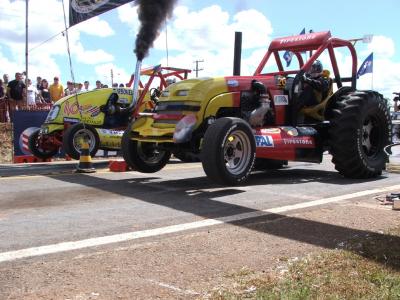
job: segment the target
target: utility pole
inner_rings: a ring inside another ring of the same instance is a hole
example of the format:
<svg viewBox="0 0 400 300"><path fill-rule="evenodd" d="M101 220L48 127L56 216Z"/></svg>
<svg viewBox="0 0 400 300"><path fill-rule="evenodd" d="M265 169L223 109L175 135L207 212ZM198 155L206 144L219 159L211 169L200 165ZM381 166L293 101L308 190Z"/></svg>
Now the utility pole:
<svg viewBox="0 0 400 300"><path fill-rule="evenodd" d="M196 69L192 70L196 72L196 79L198 76L198 72L203 70L204 69L199 69L199 63L201 63L205 61L203 60L197 60L193 62L197 65L196 66L195 68Z"/></svg>
<svg viewBox="0 0 400 300"><path fill-rule="evenodd" d="M112 87L114 82L113 81L113 69L111 69L111 85Z"/></svg>
<svg viewBox="0 0 400 300"><path fill-rule="evenodd" d="M25 100L27 105L28 97L28 4L29 0L26 0L26 19L25 30L26 28L25 37L25 73L26 71L25 80L25 87L26 85L25 91L25 95L26 99Z"/></svg>

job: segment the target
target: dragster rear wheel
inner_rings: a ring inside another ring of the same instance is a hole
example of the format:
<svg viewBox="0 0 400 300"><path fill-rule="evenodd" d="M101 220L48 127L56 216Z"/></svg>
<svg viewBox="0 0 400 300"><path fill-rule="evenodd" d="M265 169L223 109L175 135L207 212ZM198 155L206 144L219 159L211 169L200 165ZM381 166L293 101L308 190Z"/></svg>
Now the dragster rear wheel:
<svg viewBox="0 0 400 300"><path fill-rule="evenodd" d="M47 149L43 148L41 141L40 133L40 129L39 128L33 132L32 133L29 137L28 140L28 145L29 149L34 156L41 159L48 159L54 156L58 153L59 149L59 147L55 146L53 148Z"/></svg>
<svg viewBox="0 0 400 300"><path fill-rule="evenodd" d="M136 171L144 173L154 173L164 168L168 162L171 155L170 151L157 149L156 144L148 142L142 142L136 141L131 139L131 132L129 127L124 133L122 139L122 151L123 157L126 162L130 167Z"/></svg>
<svg viewBox="0 0 400 300"><path fill-rule="evenodd" d="M237 118L220 118L208 128L205 134L203 142L201 155L203 168L208 177L217 183L224 185L236 185L245 181L248 177L252 169L255 159L255 152L256 148L255 141L251 128L244 120Z"/></svg>
<svg viewBox="0 0 400 300"><path fill-rule="evenodd" d="M84 139L89 145L89 150L91 157L95 156L98 150L100 143L100 139L96 130L92 126L85 124L85 125L81 123L77 123L69 127L65 132L63 138L63 148L65 152L69 156L74 159L79 160L80 156L81 147L82 139Z"/></svg>

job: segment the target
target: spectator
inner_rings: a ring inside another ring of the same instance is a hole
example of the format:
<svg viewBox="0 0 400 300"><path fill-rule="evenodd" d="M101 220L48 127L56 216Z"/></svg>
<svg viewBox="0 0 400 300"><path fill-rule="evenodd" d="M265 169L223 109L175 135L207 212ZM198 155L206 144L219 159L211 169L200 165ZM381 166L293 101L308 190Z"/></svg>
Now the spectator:
<svg viewBox="0 0 400 300"><path fill-rule="evenodd" d="M41 84L39 90L39 96L40 102L45 103L51 103L51 98L49 90L49 85L47 80L46 79L42 79Z"/></svg>
<svg viewBox="0 0 400 300"><path fill-rule="evenodd" d="M68 81L67 84L67 88L65 90L65 94L66 96L75 94L76 92L76 90L74 86L74 83L70 81Z"/></svg>
<svg viewBox="0 0 400 300"><path fill-rule="evenodd" d="M79 83L77 84L76 93L80 93L84 90L82 90L83 88L83 84L81 83Z"/></svg>
<svg viewBox="0 0 400 300"><path fill-rule="evenodd" d="M0 79L0 101L4 100L6 95L6 90L5 92L4 84L2 79Z"/></svg>
<svg viewBox="0 0 400 300"><path fill-rule="evenodd" d="M84 81L84 86L83 91L85 92L89 91L89 81Z"/></svg>
<svg viewBox="0 0 400 300"><path fill-rule="evenodd" d="M53 103L64 97L64 89L61 83L59 83L59 79L56 75L56 77L54 77L54 82L51 86L50 84L49 90L51 98L51 100Z"/></svg>
<svg viewBox="0 0 400 300"><path fill-rule="evenodd" d="M96 83L96 88L94 89L101 89L102 87L101 81L99 80L97 80Z"/></svg>
<svg viewBox="0 0 400 300"><path fill-rule="evenodd" d="M43 79L39 76L37 76L36 81L36 88L39 92L41 84L42 80Z"/></svg>
<svg viewBox="0 0 400 300"><path fill-rule="evenodd" d="M122 86L122 88L125 87L123 83L119 84L120 89Z"/></svg>
<svg viewBox="0 0 400 300"><path fill-rule="evenodd" d="M10 108L11 110L15 110L23 105L24 99L25 90L26 86L22 80L22 74L17 72L15 75L15 80L13 80L8 83L7 90L7 95L9 99Z"/></svg>
<svg viewBox="0 0 400 300"><path fill-rule="evenodd" d="M27 105L29 106L36 105L37 95L38 97L38 92L36 88L32 83L31 79L28 79L27 82L28 86L27 87Z"/></svg>
<svg viewBox="0 0 400 300"><path fill-rule="evenodd" d="M3 74L3 84L4 92L6 93L8 82L9 84L9 75L7 74Z"/></svg>

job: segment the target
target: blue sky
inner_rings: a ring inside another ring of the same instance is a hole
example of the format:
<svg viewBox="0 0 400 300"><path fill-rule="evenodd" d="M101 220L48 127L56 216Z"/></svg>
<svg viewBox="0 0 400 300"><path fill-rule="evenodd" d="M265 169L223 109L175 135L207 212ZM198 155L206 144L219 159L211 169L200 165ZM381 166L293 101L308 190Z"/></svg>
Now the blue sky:
<svg viewBox="0 0 400 300"><path fill-rule="evenodd" d="M201 76L228 75L232 72L233 35L236 29L244 32L244 45L242 67L243 74L248 75L252 73L266 50L271 39L299 33L302 29L318 31L330 30L334 36L346 39L361 37L365 34L375 34L371 44L357 43L356 47L359 58L359 65L373 50L374 54L374 69L373 80L370 74L361 77L358 88L373 88L391 97L391 91L400 90L400 53L400 39L396 23L400 9L400 2L393 0L346 1L340 0L330 2L313 0L306 1L240 0L223 1L197 0L179 0L172 19L168 21L169 65L193 69L195 59L203 59ZM126 83L135 66L134 42L138 27L136 9L132 4L128 4L71 28L70 35L73 66L76 81L90 80L92 87L97 79L110 84L110 69L114 71L115 81ZM63 29L62 1L52 0L30 0L30 50L30 77L34 78L38 75L50 79L56 75L60 76L64 83L71 78L66 53L65 37L59 34ZM0 0L0 74L25 70L24 55L24 1ZM163 31L144 62L145 66L166 62L165 36ZM349 60L344 53L339 63L346 66ZM41 43L54 35L58 36L40 46Z"/></svg>

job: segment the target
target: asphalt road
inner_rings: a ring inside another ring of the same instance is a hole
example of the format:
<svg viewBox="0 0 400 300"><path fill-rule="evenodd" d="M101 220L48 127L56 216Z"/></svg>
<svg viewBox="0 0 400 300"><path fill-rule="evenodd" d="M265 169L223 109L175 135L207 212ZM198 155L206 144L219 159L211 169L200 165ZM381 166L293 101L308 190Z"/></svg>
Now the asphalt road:
<svg viewBox="0 0 400 300"><path fill-rule="evenodd" d="M98 251L98 245L103 245L110 250L126 245L149 243L163 243L164 234L200 234L209 231L209 226L232 226L241 228L240 224L243 220L252 219L260 213L292 211L303 207L314 206L313 201L328 199L334 203L338 201L335 197L354 198L365 196L371 197L377 193L374 189L389 189L399 184L400 175L387 173L378 178L370 180L351 180L342 178L334 169L327 156L323 164L291 163L289 167L282 170L254 173L245 185L227 188L213 184L205 176L200 163L179 163L173 160L163 171L153 174L143 174L135 172L112 173L105 169L106 163L102 162L96 163L97 173L91 174L73 174L74 164L5 166L0 167L0 256L5 253L15 254L17 250L34 248L35 252L43 246L59 245L65 242L89 242L70 249L76 255ZM22 272L26 262L33 263L50 261L59 256L45 254L30 258L28 253L25 257L15 260L6 258L0 266L13 267L18 266ZM310 244L317 244L291 234L280 233L278 237ZM177 239L173 246L178 251L184 251L184 247L190 247L184 241L181 248ZM69 251L56 251L61 258L65 258ZM148 295L144 286L135 295ZM125 233L135 233L139 236L123 236L118 244L119 238ZM281 219L283 215L271 214L270 219ZM167 298L176 296L171 288L163 287L171 292ZM99 237L113 237L109 239L97 243ZM182 295L189 295L191 290L187 288ZM11 281L7 281L10 286L7 291L13 290ZM19 297L29 294L15 294ZM130 289L127 295L133 295ZM179 295L179 288L175 292Z"/></svg>

